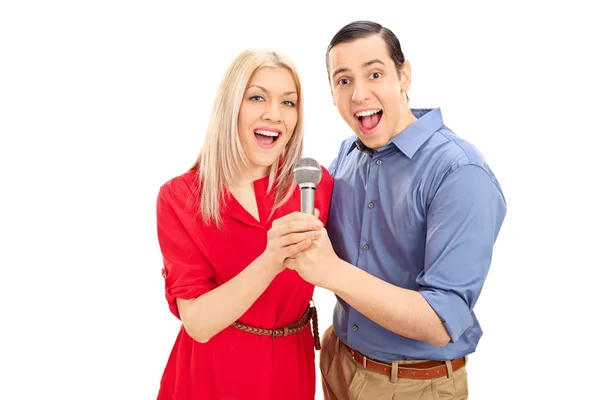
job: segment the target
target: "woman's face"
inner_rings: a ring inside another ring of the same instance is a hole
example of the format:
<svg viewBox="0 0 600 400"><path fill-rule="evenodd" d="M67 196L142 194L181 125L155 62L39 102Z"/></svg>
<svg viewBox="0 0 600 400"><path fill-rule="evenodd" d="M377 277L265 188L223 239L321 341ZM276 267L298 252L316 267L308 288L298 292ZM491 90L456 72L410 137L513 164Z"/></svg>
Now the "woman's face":
<svg viewBox="0 0 600 400"><path fill-rule="evenodd" d="M270 168L281 155L294 131L298 120L298 111L297 107L298 97L297 88L292 73L286 68L278 68L264 67L257 70L249 83L241 105L238 121L238 130L243 148L250 163L251 173L254 178L266 176Z"/></svg>

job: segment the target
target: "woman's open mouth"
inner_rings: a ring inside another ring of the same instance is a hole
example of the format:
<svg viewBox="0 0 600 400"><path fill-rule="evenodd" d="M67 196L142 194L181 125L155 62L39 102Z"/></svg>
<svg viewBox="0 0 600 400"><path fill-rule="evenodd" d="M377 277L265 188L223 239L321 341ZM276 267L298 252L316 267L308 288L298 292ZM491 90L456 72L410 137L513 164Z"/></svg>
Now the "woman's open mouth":
<svg viewBox="0 0 600 400"><path fill-rule="evenodd" d="M256 140L260 147L269 149L273 147L280 136L281 132L273 130L259 129L254 130L254 135Z"/></svg>

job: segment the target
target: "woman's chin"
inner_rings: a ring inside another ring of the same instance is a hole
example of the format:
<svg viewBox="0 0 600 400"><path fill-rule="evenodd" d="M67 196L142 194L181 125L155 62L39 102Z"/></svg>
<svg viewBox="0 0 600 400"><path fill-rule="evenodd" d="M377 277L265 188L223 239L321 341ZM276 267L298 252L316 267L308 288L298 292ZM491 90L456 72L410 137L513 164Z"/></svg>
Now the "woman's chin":
<svg viewBox="0 0 600 400"><path fill-rule="evenodd" d="M275 162L277 159L277 157L269 156L270 157L260 156L256 156L254 157L250 157L249 160L250 167L254 170L258 170L262 169L266 170L266 173L270 172L268 171Z"/></svg>

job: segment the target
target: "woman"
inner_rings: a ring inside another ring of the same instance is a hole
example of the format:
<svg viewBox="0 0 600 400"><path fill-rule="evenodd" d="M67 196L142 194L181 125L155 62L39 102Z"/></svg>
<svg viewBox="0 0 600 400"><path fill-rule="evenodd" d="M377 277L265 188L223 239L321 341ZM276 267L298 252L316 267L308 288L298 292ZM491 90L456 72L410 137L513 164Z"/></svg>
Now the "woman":
<svg viewBox="0 0 600 400"><path fill-rule="evenodd" d="M323 166L323 177L316 192L315 207L321 211L319 217L300 213L299 191L293 180L293 167L301 156L303 139L303 96L297 70L292 62L274 51L245 51L232 62L221 83L214 105L204 145L195 164L188 172L169 181L160 188L157 204L158 239L164 260L166 295L171 312L183 322L162 378L158 399L313 399L315 391L314 342L310 326L313 309L309 306L314 287L300 278L296 272L285 268L284 260L307 248L319 237L327 217L333 181Z"/></svg>

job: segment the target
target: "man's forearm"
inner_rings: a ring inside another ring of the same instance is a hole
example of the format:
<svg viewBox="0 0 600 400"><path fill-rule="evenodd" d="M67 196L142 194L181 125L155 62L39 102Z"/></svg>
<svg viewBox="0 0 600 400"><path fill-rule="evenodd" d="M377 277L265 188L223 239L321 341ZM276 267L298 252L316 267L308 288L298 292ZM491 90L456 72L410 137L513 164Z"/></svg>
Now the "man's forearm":
<svg viewBox="0 0 600 400"><path fill-rule="evenodd" d="M402 336L426 342L438 346L443 346L449 342L450 338L441 320L422 295L416 291L400 288L371 275L364 271L344 261L340 260L334 267L336 271L325 288L332 291L361 313L373 321L387 329Z"/></svg>

